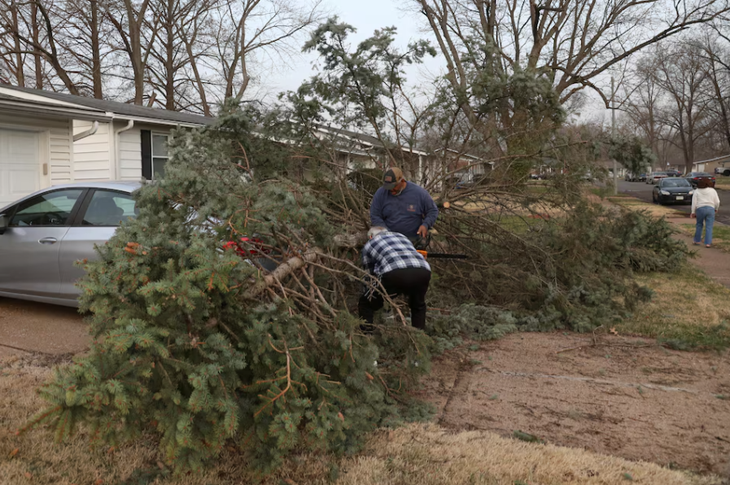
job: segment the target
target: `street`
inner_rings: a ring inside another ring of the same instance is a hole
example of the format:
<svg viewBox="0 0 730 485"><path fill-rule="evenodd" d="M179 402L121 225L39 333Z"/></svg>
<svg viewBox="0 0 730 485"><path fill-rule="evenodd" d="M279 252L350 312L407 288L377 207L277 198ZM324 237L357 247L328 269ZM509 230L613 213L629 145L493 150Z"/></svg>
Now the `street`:
<svg viewBox="0 0 730 485"><path fill-rule="evenodd" d="M643 183L645 182L628 182L619 180L619 192L627 194L638 198L647 202L652 202L652 192L654 185ZM730 191L721 190L717 190L721 202L719 211L716 216L716 220L724 224L730 225ZM671 207L689 214L691 209L689 205L674 204Z"/></svg>

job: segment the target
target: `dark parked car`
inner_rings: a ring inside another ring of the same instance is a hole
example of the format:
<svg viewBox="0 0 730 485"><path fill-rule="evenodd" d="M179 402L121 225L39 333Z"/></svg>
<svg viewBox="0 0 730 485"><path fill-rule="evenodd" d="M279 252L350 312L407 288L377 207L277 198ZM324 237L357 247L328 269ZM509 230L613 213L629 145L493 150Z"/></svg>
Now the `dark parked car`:
<svg viewBox="0 0 730 485"><path fill-rule="evenodd" d="M689 182L684 178L676 178L672 177L659 180L653 189L652 196L653 202L661 204L674 203L691 204L692 200L693 188Z"/></svg>
<svg viewBox="0 0 730 485"><path fill-rule="evenodd" d="M677 170L667 170L666 172L668 177L681 177L683 173Z"/></svg>
<svg viewBox="0 0 730 485"><path fill-rule="evenodd" d="M714 171L715 175L719 175L730 176L730 167L716 167Z"/></svg>
<svg viewBox="0 0 730 485"><path fill-rule="evenodd" d="M711 186L714 187L715 185L715 176L709 173L705 172L690 172L684 177L693 187L697 187L698 181L704 178L711 180Z"/></svg>
<svg viewBox="0 0 730 485"><path fill-rule="evenodd" d="M646 181L647 175L646 173L640 173L637 178L637 181L644 182Z"/></svg>

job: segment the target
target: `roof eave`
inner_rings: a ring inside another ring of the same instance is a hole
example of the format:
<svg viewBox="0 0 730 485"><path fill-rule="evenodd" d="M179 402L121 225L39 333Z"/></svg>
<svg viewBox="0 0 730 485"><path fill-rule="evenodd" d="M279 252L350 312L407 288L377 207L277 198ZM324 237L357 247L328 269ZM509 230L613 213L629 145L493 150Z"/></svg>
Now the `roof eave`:
<svg viewBox="0 0 730 485"><path fill-rule="evenodd" d="M126 121L133 121L137 123L153 124L177 127L186 127L191 128L208 126L208 123L199 123L171 120L133 116L111 112L105 114L110 115L110 119Z"/></svg>
<svg viewBox="0 0 730 485"><path fill-rule="evenodd" d="M92 121L109 120L111 119L108 114L101 111L86 109L34 103L23 100L8 100L0 99L0 106L5 107L16 112L23 113L36 114L55 115L72 119L88 120Z"/></svg>

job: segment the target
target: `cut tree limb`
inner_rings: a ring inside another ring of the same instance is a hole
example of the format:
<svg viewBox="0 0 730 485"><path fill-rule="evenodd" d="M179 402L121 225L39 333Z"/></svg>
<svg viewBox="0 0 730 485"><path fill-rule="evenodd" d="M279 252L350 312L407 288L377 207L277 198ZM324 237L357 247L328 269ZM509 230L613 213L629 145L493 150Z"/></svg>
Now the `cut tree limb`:
<svg viewBox="0 0 730 485"><path fill-rule="evenodd" d="M244 296L246 298L255 298L267 288L294 271L303 267L308 263L316 261L320 253L320 249L314 248L304 253L300 256L293 257L277 267L274 271L266 275L255 284L252 288L248 290Z"/></svg>
<svg viewBox="0 0 730 485"><path fill-rule="evenodd" d="M359 248L363 246L368 240L367 236L367 232L362 231L362 232L353 233L349 234L340 234L335 236L334 239L336 245L341 248Z"/></svg>

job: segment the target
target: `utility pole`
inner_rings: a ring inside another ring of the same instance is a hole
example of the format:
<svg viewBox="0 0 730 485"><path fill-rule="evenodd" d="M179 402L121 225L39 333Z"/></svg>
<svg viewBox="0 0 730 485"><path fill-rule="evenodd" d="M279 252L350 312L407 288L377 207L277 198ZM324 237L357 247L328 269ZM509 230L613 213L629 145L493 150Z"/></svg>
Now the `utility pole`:
<svg viewBox="0 0 730 485"><path fill-rule="evenodd" d="M615 111L614 98L615 94L614 83L614 78L612 75L611 80L611 103L612 125L612 139L615 140ZM617 164L615 157L613 160L613 167L614 189L614 195L618 195L618 187Z"/></svg>

